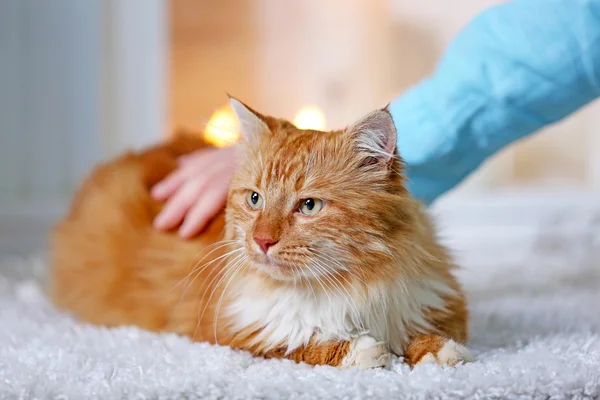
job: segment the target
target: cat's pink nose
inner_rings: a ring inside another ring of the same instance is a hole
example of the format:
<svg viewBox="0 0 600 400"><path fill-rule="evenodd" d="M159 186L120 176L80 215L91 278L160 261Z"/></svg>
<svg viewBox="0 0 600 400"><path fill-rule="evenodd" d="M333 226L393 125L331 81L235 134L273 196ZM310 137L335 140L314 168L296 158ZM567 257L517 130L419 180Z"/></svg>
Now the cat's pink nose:
<svg viewBox="0 0 600 400"><path fill-rule="evenodd" d="M269 248L277 243L277 240L273 239L269 237L254 237L254 241L258 244L263 253L267 254L267 252Z"/></svg>

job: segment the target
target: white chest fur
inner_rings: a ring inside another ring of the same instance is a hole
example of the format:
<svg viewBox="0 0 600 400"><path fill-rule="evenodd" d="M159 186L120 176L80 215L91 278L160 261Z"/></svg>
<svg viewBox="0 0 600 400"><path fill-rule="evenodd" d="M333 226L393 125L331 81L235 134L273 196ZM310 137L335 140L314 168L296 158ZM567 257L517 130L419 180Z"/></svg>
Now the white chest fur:
<svg viewBox="0 0 600 400"><path fill-rule="evenodd" d="M244 281L240 286L235 288L234 298L228 311L234 322L234 329L243 329L249 327L261 327L261 333L254 339L272 349L285 343L290 351L309 342L313 334L317 340L323 341L334 340L349 340L363 333L367 333L379 340L387 342L394 353L401 354L408 340L406 332L408 327L414 330L424 331L432 328L424 317L424 309L444 309L444 302L441 296L452 294L452 290L440 281L431 279L419 280L402 279L395 282L386 282L378 284L361 293L349 286L326 289L315 282L312 289L304 287L283 287L265 290L264 284L260 278L256 277Z"/></svg>

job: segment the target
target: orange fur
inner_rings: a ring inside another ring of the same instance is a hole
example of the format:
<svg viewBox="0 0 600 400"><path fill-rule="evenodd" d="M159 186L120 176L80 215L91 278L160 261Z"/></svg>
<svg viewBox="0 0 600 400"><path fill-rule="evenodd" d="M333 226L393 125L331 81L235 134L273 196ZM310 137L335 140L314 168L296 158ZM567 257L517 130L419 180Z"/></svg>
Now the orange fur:
<svg viewBox="0 0 600 400"><path fill-rule="evenodd" d="M416 364L428 353L437 354L448 339L438 335L417 335L412 340L405 353L405 358L409 364Z"/></svg>
<svg viewBox="0 0 600 400"><path fill-rule="evenodd" d="M264 340L268 332L260 319L239 327L243 316L230 311L249 299L268 299L293 289L320 296L348 295L356 308L363 307L365 297L376 296L373 287L392 281L402 283L435 280L449 289L438 294L444 304L421 310L426 325L407 326L397 342L384 344L394 352L406 351L406 359L414 365L428 352L437 352L446 337L463 343L467 338L467 310L461 288L452 275L453 263L446 249L438 243L433 227L421 205L410 196L405 187L400 157L379 164L375 156L357 150L351 129L329 132L301 131L286 121L261 115L251 110L266 126L260 139L239 145L242 154L241 165L232 182L226 211L218 215L203 233L191 241L180 239L176 234L155 231L151 223L162 207L150 197L149 189L177 166L177 157L205 146L200 139L187 135L180 135L168 142L138 153L129 153L97 167L86 180L75 197L69 212L54 230L52 237L52 298L57 305L92 323L110 326L132 324L151 331L168 331L190 336L195 340L210 342L250 351L257 356L287 358L312 364L342 365L354 348L357 332L348 332L348 337L318 339L320 326L314 326L315 334L300 346L289 347L285 340ZM311 218L297 212L298 200L309 197L325 199L324 208ZM257 235L267 236L277 242L268 258L258 250L252 239ZM249 209L246 198L248 190L260 192L266 200L262 211ZM383 310L393 319L404 310ZM314 268L327 269L327 273L315 272Z"/></svg>

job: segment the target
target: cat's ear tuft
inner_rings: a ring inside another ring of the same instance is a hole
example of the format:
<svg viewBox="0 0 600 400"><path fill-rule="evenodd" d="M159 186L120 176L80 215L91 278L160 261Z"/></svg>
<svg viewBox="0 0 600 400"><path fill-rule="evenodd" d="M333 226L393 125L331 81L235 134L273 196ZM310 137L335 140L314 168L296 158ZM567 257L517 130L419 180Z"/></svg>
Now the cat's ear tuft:
<svg viewBox="0 0 600 400"><path fill-rule="evenodd" d="M372 164L377 164L383 167L389 167L395 156L395 150L397 139L397 133L395 125L391 115L385 106L385 108L374 111L368 114L347 129L352 137L358 151L366 155L366 159L363 163Z"/></svg>
<svg viewBox="0 0 600 400"><path fill-rule="evenodd" d="M230 103L240 123L240 133L244 139L250 142L254 142L258 140L262 134L269 132L269 128L261 115L242 102L233 97L228 95Z"/></svg>

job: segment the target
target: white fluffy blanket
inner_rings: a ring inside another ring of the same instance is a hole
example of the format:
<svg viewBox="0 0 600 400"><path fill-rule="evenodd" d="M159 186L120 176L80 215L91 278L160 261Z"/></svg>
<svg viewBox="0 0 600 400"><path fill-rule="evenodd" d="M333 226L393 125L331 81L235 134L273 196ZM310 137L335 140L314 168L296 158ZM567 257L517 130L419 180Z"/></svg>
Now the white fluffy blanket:
<svg viewBox="0 0 600 400"><path fill-rule="evenodd" d="M600 247L595 223L586 229L562 232L555 225L537 240L526 256L518 263L506 261L502 254L489 253L475 263L469 261L469 254L463 257L466 268L459 274L470 296L472 338L469 345L479 361L452 369L429 365L410 368L396 360L391 371L338 370L330 367L311 367L284 361L255 359L245 353L198 343L171 334L157 335L129 327L110 329L86 325L56 311L47 301L39 284L44 266L40 258L6 259L0 267L0 399L193 399L198 398L239 399L256 398L288 399L342 398L346 399L517 398L554 399L600 397Z"/></svg>

